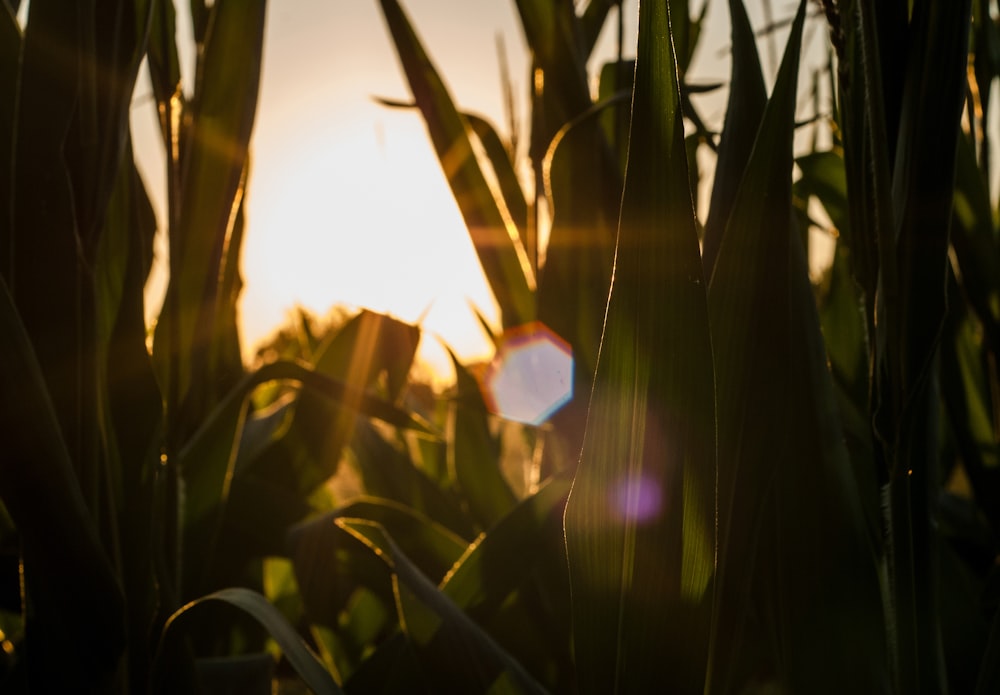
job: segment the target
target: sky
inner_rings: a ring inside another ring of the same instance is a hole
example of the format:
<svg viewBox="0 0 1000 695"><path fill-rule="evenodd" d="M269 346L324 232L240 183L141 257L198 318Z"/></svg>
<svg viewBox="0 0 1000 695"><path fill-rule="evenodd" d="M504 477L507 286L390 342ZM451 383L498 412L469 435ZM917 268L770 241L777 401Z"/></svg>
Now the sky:
<svg viewBox="0 0 1000 695"><path fill-rule="evenodd" d="M373 308L425 327L420 355L437 371L448 371L449 359L439 343L443 340L467 361L489 357L490 346L471 307L496 324L497 309L418 112L387 109L372 98L411 99L377 0L284 0L269 2L258 108L251 147L252 167L247 200L247 230L241 262L245 284L241 312L245 358L300 304L321 317L334 305ZM516 98L523 109L527 92L527 51L512 0L409 0L403 5L461 107L485 115L506 133L497 38L502 38ZM157 144L155 115L147 98L146 107L132 109L139 166L162 217L162 155ZM151 313L155 316L163 275L150 284ZM190 31L188 23L179 17L179 35ZM191 56L181 71L194 73Z"/></svg>
<svg viewBox="0 0 1000 695"><path fill-rule="evenodd" d="M411 97L376 0L273 0L268 7L261 86L251 150L252 166L247 202L247 228L242 263L245 284L241 309L245 358L251 359L258 345L300 305L321 316L335 305L373 308L425 327L420 356L437 372L449 372L449 361L438 341L446 341L464 361L489 358L490 346L471 308L472 304L495 324L497 309L418 112L388 109L374 102L375 95L407 101ZM497 38L502 37L519 109L526 108L529 66L527 52L513 0L403 0L403 6L460 107L486 116L506 134ZM163 219L162 151L157 142L155 115L140 83L132 113L138 164ZM728 77L728 13L723 0L709 0L708 35L695 59L692 80L723 81ZM626 3L626 53L634 55L638 2ZM598 45L598 61L614 54L613 20ZM149 284L150 305L155 313L163 275ZM747 3L755 27L763 24L762 2ZM790 14L787 1L771 0L777 17ZM702 115L721 122L723 100ZM182 69L189 79L194 63L189 54ZM189 25L179 17L179 33L190 32ZM761 57L767 69L770 57L765 49Z"/></svg>

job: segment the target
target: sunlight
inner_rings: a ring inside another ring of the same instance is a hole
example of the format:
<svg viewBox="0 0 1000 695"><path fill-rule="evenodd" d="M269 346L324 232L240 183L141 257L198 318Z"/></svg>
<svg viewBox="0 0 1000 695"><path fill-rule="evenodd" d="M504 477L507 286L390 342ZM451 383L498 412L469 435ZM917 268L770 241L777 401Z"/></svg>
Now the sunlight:
<svg viewBox="0 0 1000 695"><path fill-rule="evenodd" d="M304 134L274 146L256 149L248 208L249 233L244 250L243 267L246 280L242 317L246 346L251 350L283 320L289 307L300 305L321 316L334 304L372 308L408 322L420 321L431 339L422 341L421 355L438 373L450 371L448 356L433 344L437 335L466 359L488 358L490 345L469 305L470 301L493 323L498 313L459 212L416 113L390 111L372 105L331 126L291 122L287 130Z"/></svg>

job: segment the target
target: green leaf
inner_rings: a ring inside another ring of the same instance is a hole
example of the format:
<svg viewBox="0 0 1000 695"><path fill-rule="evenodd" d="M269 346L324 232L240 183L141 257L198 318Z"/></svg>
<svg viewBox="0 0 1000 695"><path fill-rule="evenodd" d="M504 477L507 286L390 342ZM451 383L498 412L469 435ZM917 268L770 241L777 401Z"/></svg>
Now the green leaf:
<svg viewBox="0 0 1000 695"><path fill-rule="evenodd" d="M390 499L412 508L426 515L466 540L471 540L476 534L473 522L461 508L459 500L415 465L408 452L402 449L401 444L391 442L378 430L367 423L359 422L355 430L351 450L366 491L369 495Z"/></svg>
<svg viewBox="0 0 1000 695"><path fill-rule="evenodd" d="M607 18L612 8L617 7L620 13L622 5L616 0L591 0L580 17L580 24L582 28L583 44L586 55L591 55L594 47L606 23Z"/></svg>
<svg viewBox="0 0 1000 695"><path fill-rule="evenodd" d="M490 122L475 114L467 112L463 114L482 145L495 174L504 203L515 225L521 234L521 241L526 249L532 248L526 237L529 224L527 202L512 161L503 142Z"/></svg>
<svg viewBox="0 0 1000 695"><path fill-rule="evenodd" d="M355 394L377 391L393 402L399 401L404 391L420 339L420 328L384 315L365 310L350 319L337 331L328 335L314 351L315 372L340 380ZM343 450L353 436L356 425L357 408L349 402L339 403L330 400L317 393L304 392L299 395L291 428L295 437L304 443L311 456L311 469L299 471L297 482L291 481L302 493L309 493L335 473ZM269 466L258 468L257 477L279 481L286 478L289 466L274 460Z"/></svg>
<svg viewBox="0 0 1000 695"><path fill-rule="evenodd" d="M381 0L381 7L415 100L423 115L431 139L464 219L484 272L499 306L504 326L511 327L530 321L535 315L533 292L534 276L514 220L502 202L502 195L492 191L480 167L469 138L470 125L458 110L399 3L395 0Z"/></svg>
<svg viewBox="0 0 1000 695"><path fill-rule="evenodd" d="M219 279L226 247L231 243L237 211L243 196L248 147L256 110L261 63L266 0L248 3L223 0L212 5L203 51L199 56L195 100L185 112L190 121L181 132L172 132L180 142L176 189L171 194L170 206L180 205L171 217L171 287L155 333L154 351L163 384L176 379L179 401L187 400L187 428L204 416L200 409L212 405L219 396L210 365L212 333L219 304ZM177 373L169 373L176 365Z"/></svg>
<svg viewBox="0 0 1000 695"><path fill-rule="evenodd" d="M223 512L227 503L240 440L252 391L258 386L272 380L294 381L364 415L381 419L398 427L413 427L425 431L425 427L399 408L372 396L355 391L341 383L298 364L289 362L274 362L266 365L244 377L216 408L179 453L180 468L185 490L182 512L182 528L185 535L185 565L193 570L185 575L187 583L184 596L197 595L197 589L210 575L214 546L218 541Z"/></svg>
<svg viewBox="0 0 1000 695"><path fill-rule="evenodd" d="M503 678L514 692L541 693L545 690L502 648L414 566L379 525L364 520L341 519L336 522L371 549L392 573L392 584L401 626L422 662L423 672L433 689L453 689L464 692L484 692Z"/></svg>
<svg viewBox="0 0 1000 695"><path fill-rule="evenodd" d="M457 381L455 398L449 409L448 464L449 470L469 508L470 513L483 529L489 529L515 505L515 497L500 469L501 458L500 441L490 432L488 412L476 380L461 364L455 356L451 354Z"/></svg>
<svg viewBox="0 0 1000 695"><path fill-rule="evenodd" d="M318 527L333 525L338 518L362 518L381 525L414 563L427 577L436 582L441 581L468 549L469 543L427 516L395 501L370 497L362 497L332 512L311 520L293 529L290 534L290 541L293 546L303 542L318 545L308 537L317 532Z"/></svg>
<svg viewBox="0 0 1000 695"><path fill-rule="evenodd" d="M704 283L684 146L679 87L665 4L642 3L629 154L614 275L583 452L566 509L565 527L572 591L576 663L579 686L586 693L632 692L654 683L671 692L701 692L707 655L708 615L705 611L714 559L715 438L712 357Z"/></svg>
<svg viewBox="0 0 1000 695"><path fill-rule="evenodd" d="M544 484L539 491L522 501L491 529L469 546L440 583L440 588L456 605L480 622L499 608L502 602L522 583L545 549L543 541L544 529L553 513L560 511L570 487L567 479L555 478ZM518 562L509 562L512 557L518 557Z"/></svg>
<svg viewBox="0 0 1000 695"><path fill-rule="evenodd" d="M264 627L281 648L288 662L309 688L318 695L333 695L343 692L319 660L283 615L261 595L253 591L239 587L225 589L209 594L187 604L172 615L164 626L156 662L160 677L154 677L154 683L163 684L165 671L171 667L171 649L175 647L181 630L209 603L220 602L239 609L253 618Z"/></svg>
<svg viewBox="0 0 1000 695"><path fill-rule="evenodd" d="M806 3L802 1L793 24L779 74L734 202L712 277L709 300L718 394L719 478L719 554L707 692L739 692L762 672L769 674L778 688L792 692L885 692L889 688L879 578L853 473L845 448L800 236L793 228L791 183L796 84Z"/></svg>

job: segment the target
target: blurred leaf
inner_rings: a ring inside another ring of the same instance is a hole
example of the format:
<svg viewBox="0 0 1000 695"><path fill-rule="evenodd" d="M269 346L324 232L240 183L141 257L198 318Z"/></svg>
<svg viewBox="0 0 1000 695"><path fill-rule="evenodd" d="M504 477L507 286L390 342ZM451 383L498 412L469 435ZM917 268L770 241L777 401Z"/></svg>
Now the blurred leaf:
<svg viewBox="0 0 1000 695"><path fill-rule="evenodd" d="M640 5L638 50L629 155L614 275L583 452L566 509L565 527L572 591L576 663L579 686L583 692L630 692L656 683L669 692L701 692L704 675L708 633L707 590L714 563L714 392L705 290L684 146L679 88L665 4Z"/></svg>
<svg viewBox="0 0 1000 695"><path fill-rule="evenodd" d="M161 687L165 683L164 671L170 668L172 657L177 658L171 652L171 641L176 645L178 625L181 629L200 611L199 607L212 602L221 602L239 609L252 617L264 627L281 648L287 660L309 688L318 695L342 693L340 688L323 666L321 662L279 611L260 594L243 588L227 588L202 597L186 605L172 615L164 627L157 662L160 678L154 677L153 682Z"/></svg>
<svg viewBox="0 0 1000 695"><path fill-rule="evenodd" d="M849 232L850 221L847 184L842 151L829 150L825 151L813 151L794 160L803 175L793 185L793 191L804 200L814 195L822 204L837 231L846 239Z"/></svg>
<svg viewBox="0 0 1000 695"><path fill-rule="evenodd" d="M328 333L314 352L315 372L342 381L356 397L367 392L381 392L390 401L399 402L407 385L420 337L420 328L381 314L365 310L350 319L335 332ZM299 395L290 429L293 436L304 444L309 455L306 467L298 467L294 474L284 461L274 459L260 462L254 474L262 480L287 481L284 487L296 488L303 493L309 493L335 473L345 446L355 434L357 409L354 400L332 401L318 393L303 392Z"/></svg>
<svg viewBox="0 0 1000 695"><path fill-rule="evenodd" d="M994 378L987 370L992 361L986 350L981 328L974 318L959 307L951 307L949 311L940 358L941 389L946 414L964 470L970 481L973 493L983 514L995 529L1000 528L1000 449L996 434L996 418L990 385Z"/></svg>
<svg viewBox="0 0 1000 695"><path fill-rule="evenodd" d="M869 534L873 541L880 539L882 525L874 447L869 416L868 338L859 288L850 272L851 251L844 245L838 242L830 271L829 286L819 309L820 325L834 383L845 440L858 485L857 493L865 513Z"/></svg>
<svg viewBox="0 0 1000 695"><path fill-rule="evenodd" d="M350 600L360 595L359 590L366 591L381 602L390 613L394 604L391 581L383 563L353 535L344 530L339 517L329 516L320 520L303 523L290 530L287 537L288 555L292 562L308 620L313 624L333 628L340 627L343 613L350 615Z"/></svg>
<svg viewBox="0 0 1000 695"><path fill-rule="evenodd" d="M397 0L381 0L381 7L415 100L422 113L443 170L461 211L484 272L500 308L503 325L509 328L534 319L533 273L516 226L509 212L496 201L503 199L499 192L494 194L479 165L469 138L470 125L458 110Z"/></svg>
<svg viewBox="0 0 1000 695"><path fill-rule="evenodd" d="M451 356L456 375L456 396L449 409L448 454L449 470L468 505L470 513L482 528L489 529L515 505L515 497L500 469L501 455L499 440L490 433L488 412L475 377L465 369L452 352Z"/></svg>
<svg viewBox="0 0 1000 695"><path fill-rule="evenodd" d="M473 523L461 509L458 500L449 494L425 473L416 466L407 452L401 450L400 445L391 443L378 430L367 423L359 422L355 430L351 448L367 494L396 501L426 515L466 540L470 540L476 536Z"/></svg>
<svg viewBox="0 0 1000 695"><path fill-rule="evenodd" d="M526 249L530 248L526 236L528 224L528 207L514 165L507 153L507 150L493 126L486 119L471 113L463 114L482 145L489 160L497 180L504 203L515 225L521 234L521 241Z"/></svg>
<svg viewBox="0 0 1000 695"><path fill-rule="evenodd" d="M382 526L419 569L434 582L440 581L466 551L469 543L423 514L392 500L363 497L343 507L302 524L291 531L292 543L310 542L309 535L316 533L317 527L333 525L338 518L362 518Z"/></svg>
<svg viewBox="0 0 1000 695"><path fill-rule="evenodd" d="M617 8L618 13L622 10L620 0L590 0L580 18L580 23L585 56L590 56L605 25L608 16L612 8Z"/></svg>
<svg viewBox="0 0 1000 695"><path fill-rule="evenodd" d="M545 547L542 541L544 528L554 513L558 513L565 501L570 485L567 479L555 478L546 483L538 492L522 501L505 516L489 531L468 547L440 583L441 590L460 608L477 620L482 620L499 608L502 603L524 580L526 575L531 572ZM515 557L519 558L516 563L509 560Z"/></svg>
<svg viewBox="0 0 1000 695"><path fill-rule="evenodd" d="M272 380L293 380L364 415L382 419L396 426L424 428L405 412L379 399L353 390L341 383L296 363L275 361L244 377L216 408L179 454L180 468L185 485L182 528L185 534L185 563L190 569L185 596L196 595L198 586L205 581L212 567L213 548L217 541L223 512L227 503L240 440L252 391L259 385Z"/></svg>
<svg viewBox="0 0 1000 695"><path fill-rule="evenodd" d="M709 296L718 393L720 544L707 692L739 692L763 670L788 692L885 692L889 689L879 579L852 471L844 445L800 237L792 228L791 181L795 91L806 3L802 1L793 24L782 64L742 181L738 189L715 266Z"/></svg>
<svg viewBox="0 0 1000 695"><path fill-rule="evenodd" d="M406 385L420 339L421 331L417 326L400 321L389 316L367 310L363 310L348 321L317 348L314 361L316 371L340 379L360 390L374 387L378 377L384 373L387 382L385 386L387 399L394 402L399 399Z"/></svg>
<svg viewBox="0 0 1000 695"><path fill-rule="evenodd" d="M542 693L544 689L484 631L480 628L415 567L379 525L359 519L341 519L336 522L370 548L392 573L392 583L401 626L421 661L423 674L433 688L466 692L483 692L501 682L514 692Z"/></svg>
<svg viewBox="0 0 1000 695"><path fill-rule="evenodd" d="M958 138L952 223L950 239L958 264L958 280L969 302L985 327L989 342L996 349L1000 348L1000 264L989 188L977 165L974 147L968 136L963 133Z"/></svg>
<svg viewBox="0 0 1000 695"><path fill-rule="evenodd" d="M149 39L149 46L147 54L147 65L154 96L156 100L160 127L165 151L169 156L173 150L172 133L174 126L171 122L172 110L179 107L180 103L175 105L170 102L174 96L181 97L181 78L176 40L176 18L174 2L160 2L156 4Z"/></svg>

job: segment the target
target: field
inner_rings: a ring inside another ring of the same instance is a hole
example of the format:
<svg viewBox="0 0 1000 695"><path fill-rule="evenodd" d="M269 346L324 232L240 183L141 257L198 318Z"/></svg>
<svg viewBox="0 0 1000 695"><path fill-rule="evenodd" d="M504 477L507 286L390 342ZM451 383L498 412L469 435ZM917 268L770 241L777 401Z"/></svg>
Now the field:
<svg viewBox="0 0 1000 695"><path fill-rule="evenodd" d="M181 90L174 4L165 0L33 0L22 26L18 0L0 2L0 692L341 692L996 693L1000 691L1000 251L991 90L1000 74L1000 22L988 0L827 0L774 7L775 23L753 29L741 0L729 0L730 36L703 33L706 2L643 0L634 61L623 54L588 75L588 59L604 26L622 22L618 0L514 0L533 65L529 133L506 132L458 105L399 0L378 0L413 99L384 105L420 113L500 309L499 355L530 350L505 365L455 364L456 384L441 392L413 377L420 328L368 310L324 324L302 314L249 366L242 359L238 318L244 214L267 9L265 0L190 1L198 69L193 94ZM156 327L146 327L144 294L158 225L134 157L129 111L140 69L149 72L165 156L169 282ZM532 388L553 371L573 395L516 416L490 383ZM723 85L686 80L696 45L710 39L732 53L732 73ZM808 31L824 36L829 65L806 75L801 54ZM784 42L776 78L766 82L757 49L780 34ZM810 241L818 234L835 241L830 263L810 276ZM698 109L706 93L726 97L723 122L711 124ZM538 355L573 357L551 369Z"/></svg>

